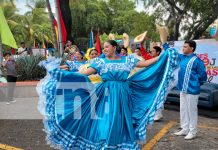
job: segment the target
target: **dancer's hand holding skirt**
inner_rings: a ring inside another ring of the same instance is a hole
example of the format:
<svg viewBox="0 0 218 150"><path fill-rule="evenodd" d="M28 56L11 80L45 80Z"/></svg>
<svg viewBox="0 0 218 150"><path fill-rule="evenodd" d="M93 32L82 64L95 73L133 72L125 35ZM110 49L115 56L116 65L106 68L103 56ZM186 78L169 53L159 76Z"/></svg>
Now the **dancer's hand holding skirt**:
<svg viewBox="0 0 218 150"><path fill-rule="evenodd" d="M174 79L174 71L178 64L178 54L175 49L171 48L164 52L161 56L158 62L151 66L143 69L132 76L128 79L129 74L133 68L137 65L138 59L131 55L120 59L111 61L104 58L97 58L93 60L90 66L95 69L102 79L100 83L92 84L87 76L77 73L65 71L59 69L59 60L53 58L43 63L49 74L39 83L37 89L40 97L39 106L40 112L45 116L44 123L44 127L47 134L47 140L52 147L68 150L81 149L128 149L132 150L139 149L138 141L145 141L146 135L146 127L153 122L155 111L160 108L163 104L171 83Z"/></svg>

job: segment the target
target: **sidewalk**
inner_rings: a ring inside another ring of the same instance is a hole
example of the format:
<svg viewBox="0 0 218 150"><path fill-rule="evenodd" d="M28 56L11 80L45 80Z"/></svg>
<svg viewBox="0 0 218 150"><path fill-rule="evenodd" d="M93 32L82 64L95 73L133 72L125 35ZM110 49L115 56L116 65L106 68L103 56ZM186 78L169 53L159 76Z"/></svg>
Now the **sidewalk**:
<svg viewBox="0 0 218 150"><path fill-rule="evenodd" d="M37 119L43 119L42 115L39 112L37 108L38 104L38 97L32 97L30 98L16 98L17 102L15 103L11 103L10 105L6 105L6 102L0 102L0 119L22 119L27 120L32 119L36 120Z"/></svg>

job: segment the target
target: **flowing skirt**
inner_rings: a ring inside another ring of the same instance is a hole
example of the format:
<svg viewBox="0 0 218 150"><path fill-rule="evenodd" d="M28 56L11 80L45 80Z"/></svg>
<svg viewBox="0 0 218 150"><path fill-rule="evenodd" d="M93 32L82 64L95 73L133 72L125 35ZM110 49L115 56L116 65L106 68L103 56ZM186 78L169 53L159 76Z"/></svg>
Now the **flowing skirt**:
<svg viewBox="0 0 218 150"><path fill-rule="evenodd" d="M176 68L178 64L177 59L179 54L173 49L168 49L161 57L157 63L138 72L125 81L106 81L96 84L92 84L87 76L76 73L69 72L58 69L59 61L57 60L48 60L44 65L48 71L48 75L43 79L37 87L37 90L40 97L39 106L40 112L45 116L44 123L44 127L47 134L47 140L52 147L68 150L73 149L130 149L134 150L139 148L137 141L144 141L146 137L146 127L153 122L155 111L160 108L163 104L171 82L174 78L173 72Z"/></svg>

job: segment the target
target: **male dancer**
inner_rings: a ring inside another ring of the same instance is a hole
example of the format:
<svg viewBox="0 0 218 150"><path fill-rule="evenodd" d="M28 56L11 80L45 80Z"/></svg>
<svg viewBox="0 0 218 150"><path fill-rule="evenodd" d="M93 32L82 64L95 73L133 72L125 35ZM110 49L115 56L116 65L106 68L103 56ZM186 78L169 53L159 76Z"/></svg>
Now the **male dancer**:
<svg viewBox="0 0 218 150"><path fill-rule="evenodd" d="M200 92L200 86L207 80L207 76L205 67L203 61L194 54L196 47L196 42L194 41L185 41L183 48L183 54L180 54L180 68L178 76L178 84L177 86L180 91L180 121L182 130L178 132L174 134L180 136L185 135L185 140L190 140L196 137L197 133L198 107L197 109L198 100Z"/></svg>

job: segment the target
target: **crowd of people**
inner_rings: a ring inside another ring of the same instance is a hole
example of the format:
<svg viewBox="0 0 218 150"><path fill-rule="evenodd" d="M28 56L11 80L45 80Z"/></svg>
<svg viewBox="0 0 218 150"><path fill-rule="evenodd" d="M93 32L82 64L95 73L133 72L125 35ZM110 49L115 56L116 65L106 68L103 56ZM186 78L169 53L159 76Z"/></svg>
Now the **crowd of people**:
<svg viewBox="0 0 218 150"><path fill-rule="evenodd" d="M183 54L178 54L176 49L170 48L165 36L161 33L161 38L162 46L154 45L148 53L143 46L144 39L141 41L132 54L128 53L127 47L123 46L120 47L115 40L109 40L104 43L102 54L99 54L97 50L93 49L89 50L87 54L80 50L69 41L65 51L68 60L64 64L60 66L60 61L52 59L47 61L44 65L50 75L41 81L37 88L40 97L40 101L44 104L40 109L46 117L44 125L47 135L47 139L54 148L72 149L74 148L81 149L140 149L139 141L145 142L146 136L146 127L154 122L163 118L162 112L164 108L164 104L170 84L174 79L174 72L179 66L178 81L178 88L180 91L180 107L181 131L174 133L179 136L184 135L186 140L194 139L197 135L197 105L200 92L200 87L207 79L206 71L203 61L197 57L195 53L196 45L195 41L185 41L183 48ZM63 99L64 109L56 105L57 97L56 89L62 84L62 81L72 83L76 82L87 83L94 85L90 93L78 88L76 92L65 91ZM80 102L73 100L74 97L80 95ZM61 117L57 118L59 111L65 113L61 113ZM80 114L79 119L74 116ZM93 119L93 111L95 115Z"/></svg>
<svg viewBox="0 0 218 150"><path fill-rule="evenodd" d="M79 50L76 45L72 45L72 43L71 41L67 41L65 48L66 59L67 57L68 61L65 63L67 64L60 67L61 68L65 70L75 71L79 71L81 66L84 66L84 64L90 64L90 60L91 60L98 57L103 58L104 56L104 54L98 54L98 51L94 48L93 47L91 51L88 51L88 54L84 55L84 52ZM138 43L138 46L134 45L133 47L136 47L134 51L133 49L133 54L137 59L142 60L148 60L152 58L157 57L161 54L162 50L162 48L155 43L152 43L151 46L152 46L150 51L149 49L149 51L144 48L144 42L146 41L141 41L139 45ZM128 56L128 52L127 48L123 45L118 45L118 46L116 49L117 54L119 57L123 57ZM164 110L164 105L163 107L156 111L156 115L155 116L154 121L160 121L163 117L162 111ZM130 72L130 76L142 69L141 68L135 67L131 73ZM87 62L87 59L91 59L89 60ZM92 80L95 80L93 77ZM84 56L88 56L87 58Z"/></svg>
<svg viewBox="0 0 218 150"><path fill-rule="evenodd" d="M207 79L206 71L203 61L195 55L196 45L195 41L185 41L183 48L183 54L179 54L175 49L170 47L166 39L165 35L160 33L162 45L152 44L150 51L147 51L144 47L144 43L146 38L144 34L131 54L128 45L120 45L113 38L104 43L102 53L94 48L89 49L86 53L82 51L70 41L67 42L64 52L64 57L65 61L63 65L58 59L48 59L44 65L49 74L40 83L37 88L39 95L43 103L41 110L46 117L44 126L48 135L48 139L54 147L68 149L72 148L87 149L99 149L103 148L116 149L139 149L139 141L145 142L146 136L146 127L154 121L160 121L163 117L164 104L170 84L174 79L174 71L179 67L177 88L180 90L180 121L182 130L174 134L180 136L185 135L186 140L194 139L197 135L197 120L198 116L197 111L198 98L200 93L200 87ZM16 102L13 96L17 78L17 65L15 60L11 58L11 53L5 53L2 65L6 72L8 84L7 105ZM89 83L94 85L90 93L79 88L76 93L67 91L62 99L64 104L64 108L60 108L56 105L58 82L62 83L73 82ZM18 50L18 54L22 56L29 55L23 41L21 46ZM81 97L81 102L79 103L72 100L76 95ZM57 119L58 111L64 112L61 118ZM73 117L79 112L81 113L79 119ZM92 115L93 112L100 118L94 119Z"/></svg>

